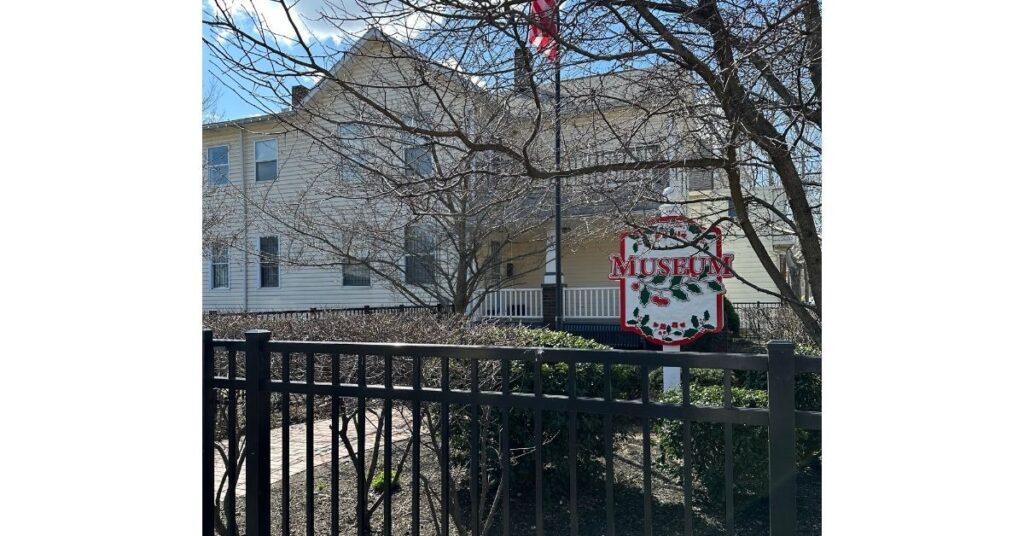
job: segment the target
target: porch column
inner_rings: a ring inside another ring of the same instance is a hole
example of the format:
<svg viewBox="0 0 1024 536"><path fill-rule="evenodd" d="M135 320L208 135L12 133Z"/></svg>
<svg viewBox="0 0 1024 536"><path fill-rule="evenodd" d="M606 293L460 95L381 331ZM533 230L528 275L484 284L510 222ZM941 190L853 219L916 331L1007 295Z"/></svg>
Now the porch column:
<svg viewBox="0 0 1024 536"><path fill-rule="evenodd" d="M554 230L549 230L547 236L546 245L545 270L542 288L542 305L543 323L548 327L553 327L555 322L555 303L556 293L555 289L556 275L556 266L555 235ZM566 281L563 272L562 277L562 288L566 288ZM568 229L563 227L563 233ZM563 268L565 259L563 257Z"/></svg>

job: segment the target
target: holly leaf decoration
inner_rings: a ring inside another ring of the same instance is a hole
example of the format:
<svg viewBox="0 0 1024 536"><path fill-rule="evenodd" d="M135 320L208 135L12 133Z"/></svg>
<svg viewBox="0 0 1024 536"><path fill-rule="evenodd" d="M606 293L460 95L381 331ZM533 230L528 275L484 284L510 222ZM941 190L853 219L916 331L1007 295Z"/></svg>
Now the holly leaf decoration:
<svg viewBox="0 0 1024 536"><path fill-rule="evenodd" d="M682 281L683 280L683 276L674 276L671 280L671 286L675 286L679 285Z"/></svg>
<svg viewBox="0 0 1024 536"><path fill-rule="evenodd" d="M708 310L705 310L703 316L704 320L707 321L710 319L710 314Z"/></svg>
<svg viewBox="0 0 1024 536"><path fill-rule="evenodd" d="M639 307L638 307L634 309L633 313L633 317L638 317L639 315Z"/></svg>
<svg viewBox="0 0 1024 536"><path fill-rule="evenodd" d="M632 250L634 253L638 252L639 246L640 245L636 242L635 241L632 245Z"/></svg>
<svg viewBox="0 0 1024 536"><path fill-rule="evenodd" d="M671 292L673 296L681 301L689 301L688 295L683 291L677 288L673 288Z"/></svg>
<svg viewBox="0 0 1024 536"><path fill-rule="evenodd" d="M720 292L724 289L723 288L718 282L714 281L707 281L707 286L712 290L716 292Z"/></svg>
<svg viewBox="0 0 1024 536"><path fill-rule="evenodd" d="M701 287L693 283L688 283L685 285L687 289L696 294L702 294L702 290Z"/></svg>
<svg viewBox="0 0 1024 536"><path fill-rule="evenodd" d="M688 338L693 336L697 334L698 330L690 328L691 329L688 329L683 332L683 336Z"/></svg>
<svg viewBox="0 0 1024 536"><path fill-rule="evenodd" d="M700 322L695 314L694 316L691 316L691 326L697 326L701 323Z"/></svg>
<svg viewBox="0 0 1024 536"><path fill-rule="evenodd" d="M651 293L645 285L641 291L639 295L639 299L641 304L645 306L648 304L651 296Z"/></svg>
<svg viewBox="0 0 1024 536"><path fill-rule="evenodd" d="M705 324L702 326L704 329L713 330L716 328L710 324Z"/></svg>
<svg viewBox="0 0 1024 536"><path fill-rule="evenodd" d="M662 283L666 280L666 276L662 275L657 275L652 278L651 283L657 285Z"/></svg>
<svg viewBox="0 0 1024 536"><path fill-rule="evenodd" d="M653 329L647 326L641 326L641 330L644 334L649 336L653 336Z"/></svg>
<svg viewBox="0 0 1024 536"><path fill-rule="evenodd" d="M645 315L640 321L641 325L647 325L650 319L650 317L649 315Z"/></svg>
<svg viewBox="0 0 1024 536"><path fill-rule="evenodd" d="M628 325L636 325L638 322L636 320L632 320L631 318L631 320L627 320L626 323Z"/></svg>
<svg viewBox="0 0 1024 536"><path fill-rule="evenodd" d="M667 342L673 341L674 340L670 337L666 336L662 338L664 339L663 340Z"/></svg>
<svg viewBox="0 0 1024 536"><path fill-rule="evenodd" d="M693 224L689 224L687 228L689 232L694 234L698 234L700 233L700 229L697 225Z"/></svg>

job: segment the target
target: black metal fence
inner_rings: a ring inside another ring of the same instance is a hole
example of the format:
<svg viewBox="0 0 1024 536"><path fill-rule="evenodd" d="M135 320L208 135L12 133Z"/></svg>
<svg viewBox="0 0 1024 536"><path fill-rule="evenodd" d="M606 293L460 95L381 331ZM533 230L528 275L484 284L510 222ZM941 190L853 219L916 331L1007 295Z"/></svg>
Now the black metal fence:
<svg viewBox="0 0 1024 536"><path fill-rule="evenodd" d="M690 423L721 423L725 430L725 533L734 534L732 430L735 425L768 427L769 523L772 536L795 534L797 523L797 428L821 430L821 412L798 410L795 405L795 378L800 374L821 374L821 359L795 356L792 343L770 342L767 355L605 350L585 350L405 344L274 341L267 330L247 331L245 340L215 340L210 330L203 330L203 392L202 466L203 534L239 534L240 522L249 536L270 536L272 524L271 430L280 424L280 480L274 526L291 535L290 428L295 398L303 399L306 423L305 534L370 534L368 510L383 503L382 535L392 536L392 490L394 473L393 411L396 403L412 411L406 454L410 456L410 536L420 536L424 499L436 523L424 525L440 536L453 533L450 521L460 503L450 473L458 460L467 462L468 534L512 534L510 487L511 433L532 439L534 520L530 532L545 535L544 412L567 416L567 441L568 493L566 499L569 535L580 535L578 453L584 437L578 437L578 423L603 421L605 535L616 534L615 476L612 421L625 416L642 422L643 535L653 536L651 434L652 419L680 420L684 428L683 453L692 460ZM331 436L328 519L315 520L313 423L318 398L330 402ZM734 407L730 371L755 371L767 375L768 408ZM382 408L377 434L383 451L383 481L380 495L371 501L366 446L367 404ZM690 369L724 370L722 406L712 408L691 403ZM667 403L651 399L650 372L658 367L681 367L681 403ZM500 461L501 485L494 491L494 525L481 526L487 509L477 498L482 486L493 485L495 480L481 477L481 461L491 451ZM429 484L421 474L423 424L440 439L437 462L440 472L440 490L420 488ZM641 383L638 399L617 399L613 394L612 366L635 366ZM694 535L693 481L689 471L684 472L681 534ZM541 380L541 368L559 363L567 367L566 382L552 393ZM342 401L353 404L356 446L351 446L339 432L339 416L346 431L350 420L338 410ZM500 412L500 438L481 431L481 408ZM578 390L577 374L598 370L600 394ZM356 497L357 515L342 518L338 499L343 490ZM526 416L529 430L510 430L510 412ZM532 373L532 383L525 391L512 388L513 371L518 371L517 382ZM356 464L355 478L340 480L340 462ZM239 478L244 466L245 504L237 505ZM453 407L466 408L469 418L452 424ZM427 405L438 411L438 430L424 414ZM217 455L226 463L220 483L215 481ZM481 389L481 363L488 363L488 383ZM367 360L381 364L368 380ZM305 359L305 367L292 368L294 358Z"/></svg>

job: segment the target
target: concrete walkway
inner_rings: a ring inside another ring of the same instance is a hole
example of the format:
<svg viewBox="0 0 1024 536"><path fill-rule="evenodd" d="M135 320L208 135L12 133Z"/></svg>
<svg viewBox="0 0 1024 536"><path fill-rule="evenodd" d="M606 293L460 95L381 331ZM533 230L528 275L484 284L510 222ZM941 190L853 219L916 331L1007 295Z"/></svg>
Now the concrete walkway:
<svg viewBox="0 0 1024 536"><path fill-rule="evenodd" d="M302 423L289 426L289 475L293 475L306 471L306 425ZM313 421L313 464L314 468L331 461L331 446L332 436L330 419ZM283 476L282 467L283 450L282 445L283 427L271 429L271 452L270 457L271 485L282 480ZM411 434L411 415L407 408L394 407L392 414L392 442L407 440ZM365 447L368 459L373 448L378 420L374 414L368 413L366 417L366 426ZM215 453L215 486L219 486L226 471L226 467L219 453ZM236 497L242 497L245 493L245 479L244 456L239 461L241 471L236 486ZM357 448L356 419L353 418L348 427L347 435L353 445L353 449ZM339 456L345 460L349 457L343 441L339 441ZM228 484L225 480L221 497L227 494ZM217 442L227 452L227 440ZM244 437L240 435L238 439L240 446ZM384 443L382 435L381 444L382 449ZM343 423L339 417L339 427Z"/></svg>

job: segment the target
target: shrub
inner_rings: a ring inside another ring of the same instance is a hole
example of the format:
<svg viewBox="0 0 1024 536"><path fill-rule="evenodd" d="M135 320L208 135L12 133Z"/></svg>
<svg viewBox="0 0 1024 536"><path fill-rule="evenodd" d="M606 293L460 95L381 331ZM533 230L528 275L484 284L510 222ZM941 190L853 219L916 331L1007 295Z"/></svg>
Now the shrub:
<svg viewBox="0 0 1024 536"><path fill-rule="evenodd" d="M741 317L745 336L759 341L780 340L790 340L799 346L801 354L815 354L820 355L820 349L806 332L802 323L789 306L784 305L780 307L757 307L745 308L737 312Z"/></svg>
<svg viewBox="0 0 1024 536"><path fill-rule="evenodd" d="M760 426L733 425L734 495L738 509L768 496L768 428ZM711 508L721 508L724 503L725 480L724 475L725 445L724 424L692 422L691 427L692 478L698 483L699 501ZM660 419L655 421L654 432L662 453L659 463L682 480L685 469L683 462L683 421ZM691 385L691 403L706 406L722 406L724 389L721 383L721 370L716 380L711 374L695 375ZM797 454L799 464L808 464L821 458L820 432L797 430ZM768 395L766 389L743 387L734 384L732 388L732 402L735 407L764 408L768 407ZM820 409L820 381L804 381L803 393L798 386L797 405L798 409L808 409L816 403ZM664 394L663 401L671 403L681 403L681 393L676 391Z"/></svg>
<svg viewBox="0 0 1024 536"><path fill-rule="evenodd" d="M381 471L376 473L371 482L371 489L378 494L385 492L385 484L386 474L391 474ZM397 490L399 486L399 479L397 474L392 477L392 491Z"/></svg>
<svg viewBox="0 0 1024 536"><path fill-rule="evenodd" d="M568 415L563 412L543 412L543 427L544 491L546 495L565 494L569 482ZM580 415L577 419L577 477L584 483L603 476L603 421L598 415ZM604 349L609 348L592 340L566 333L542 329L517 327L510 329L516 334L513 338L517 346L536 346L557 348ZM514 451L529 453L534 447L534 412L515 408L509 411L510 448ZM604 374L602 364L581 363L576 366L577 395L595 397L604 397ZM636 366L612 365L612 395L617 398L635 398L639 396L640 384ZM452 423L453 462L469 465L469 438L471 422L468 412L460 412L458 420ZM541 363L540 374L543 390L546 394L563 393L567 389L569 365L565 363ZM510 466L511 485L518 490L532 489L535 469L533 455L526 454L518 456ZM532 393L534 389L534 369L532 361L514 361L511 365L510 391ZM500 409L491 408L491 412L480 420L480 439L490 445L500 445ZM627 419L617 418L613 422L613 429L619 438L628 431ZM496 483L500 477L500 466L495 463L486 468L489 478ZM480 388L498 390L500 383Z"/></svg>
<svg viewBox="0 0 1024 536"><path fill-rule="evenodd" d="M740 318L732 304L726 297L724 300L724 311L726 319L726 329L734 335L738 335L740 331L741 325Z"/></svg>
<svg viewBox="0 0 1024 536"><path fill-rule="evenodd" d="M252 329L266 329L272 331L274 339L287 340L343 341L360 342L384 342L521 346L524 334L518 332L523 328L510 327L487 322L473 322L460 315L440 315L425 311L412 311L403 313L348 314L322 313L308 317L279 318L256 314L204 315L204 326L213 330L216 338L243 338L245 331Z"/></svg>

